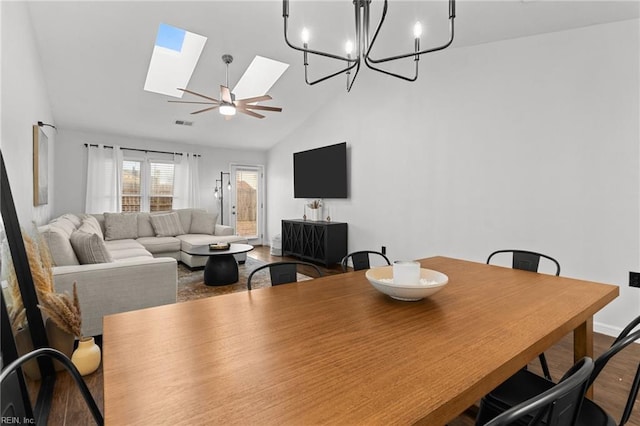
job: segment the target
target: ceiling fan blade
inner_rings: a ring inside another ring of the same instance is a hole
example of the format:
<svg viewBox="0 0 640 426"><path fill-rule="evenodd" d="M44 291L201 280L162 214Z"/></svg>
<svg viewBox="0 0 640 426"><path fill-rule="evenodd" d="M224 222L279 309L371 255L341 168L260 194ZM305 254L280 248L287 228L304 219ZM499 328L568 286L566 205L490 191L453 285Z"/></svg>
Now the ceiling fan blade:
<svg viewBox="0 0 640 426"><path fill-rule="evenodd" d="M228 87L221 85L220 87L221 97L223 102L230 103L230 105L233 101L232 98L231 93Z"/></svg>
<svg viewBox="0 0 640 426"><path fill-rule="evenodd" d="M241 99L236 102L239 102L245 104L263 101L270 100L273 98L269 95L261 95L263 96L258 96L249 98Z"/></svg>
<svg viewBox="0 0 640 426"><path fill-rule="evenodd" d="M220 105L216 105L212 107L211 107L196 111L191 113L192 115L194 114L198 114L204 112L213 110L218 108L219 106Z"/></svg>
<svg viewBox="0 0 640 426"><path fill-rule="evenodd" d="M191 91L187 89L178 88L178 90L195 95L215 102L219 103L220 101L214 98L195 92Z"/></svg>
<svg viewBox="0 0 640 426"><path fill-rule="evenodd" d="M279 107L268 106L258 105L243 105L242 107L247 109L251 109L269 111L281 112L283 108Z"/></svg>
<svg viewBox="0 0 640 426"><path fill-rule="evenodd" d="M209 102L191 101L182 101L168 100L168 102L173 103L193 104L214 105L218 105L218 103L216 102Z"/></svg>
<svg viewBox="0 0 640 426"><path fill-rule="evenodd" d="M264 115L258 114L252 111L242 108L237 108L237 111L244 114L257 118L259 118L261 119L265 117Z"/></svg>

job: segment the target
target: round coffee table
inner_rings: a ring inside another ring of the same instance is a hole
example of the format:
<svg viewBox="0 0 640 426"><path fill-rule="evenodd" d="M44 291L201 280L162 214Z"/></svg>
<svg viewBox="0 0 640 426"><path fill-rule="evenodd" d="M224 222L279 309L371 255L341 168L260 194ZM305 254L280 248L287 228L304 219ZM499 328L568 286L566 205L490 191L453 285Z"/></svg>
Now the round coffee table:
<svg viewBox="0 0 640 426"><path fill-rule="evenodd" d="M253 246L246 244L241 244L231 243L228 249L224 250L211 250L208 245L195 247L185 252L189 254L199 256L208 256L204 271L204 284L211 286L218 286L232 284L238 281L239 277L238 272L238 265L236 260L233 255L247 252L253 250Z"/></svg>

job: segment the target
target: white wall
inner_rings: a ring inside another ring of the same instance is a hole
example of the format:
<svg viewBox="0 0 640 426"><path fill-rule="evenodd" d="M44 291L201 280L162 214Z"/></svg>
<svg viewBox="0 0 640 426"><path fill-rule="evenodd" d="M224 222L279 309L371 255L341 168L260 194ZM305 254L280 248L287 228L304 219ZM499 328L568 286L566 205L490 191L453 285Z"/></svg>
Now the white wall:
<svg viewBox="0 0 640 426"><path fill-rule="evenodd" d="M521 248L544 252L560 260L563 275L621 285L620 297L596 316L596 329L613 334L640 312L640 294L628 286L628 270L640 270L640 237L639 20L634 20L463 48L450 49L421 59L421 75L417 83L406 83L363 69L350 94L345 93L270 151L267 178L268 234L280 233L280 219L301 217L303 201L292 199L292 152L347 140L350 157L350 199L327 201L333 220L349 222L349 251L386 246L391 259L444 255L484 262L488 254L498 248Z"/></svg>
<svg viewBox="0 0 640 426"><path fill-rule="evenodd" d="M55 205L55 199L52 195L52 189L55 184L54 178L52 153L56 145L56 132L48 126L43 128L49 142L49 203L43 206L33 207L33 149L32 126L39 121L50 123L54 122L44 81L44 76L33 34L33 28L25 2L0 2L1 16L1 78L0 82L1 112L1 136L0 143L17 212L22 227L29 227L34 220L38 225L47 221L51 210Z"/></svg>
<svg viewBox="0 0 640 426"><path fill-rule="evenodd" d="M57 208L51 213L55 216L68 212L84 212L86 185L87 155L84 143L111 145L118 145L122 147L174 152L190 152L201 154L199 169L200 176L201 206L211 212L218 210L219 204L214 197L215 178L220 178L220 171L228 172L231 163L264 165L266 161L266 152L242 150L218 149L176 142L174 143L116 135L101 134L96 132L85 132L61 129L58 135L55 155L56 175L56 186L54 190L54 195L57 201ZM228 224L229 204L225 198L225 224Z"/></svg>

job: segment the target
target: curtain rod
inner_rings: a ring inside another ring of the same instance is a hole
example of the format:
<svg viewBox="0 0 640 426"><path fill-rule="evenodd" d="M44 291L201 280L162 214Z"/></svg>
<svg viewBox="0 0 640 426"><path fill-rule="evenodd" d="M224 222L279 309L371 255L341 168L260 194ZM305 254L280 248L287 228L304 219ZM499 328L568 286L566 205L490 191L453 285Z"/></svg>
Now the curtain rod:
<svg viewBox="0 0 640 426"><path fill-rule="evenodd" d="M119 149L128 150L148 153L171 154L169 155L184 155L182 154L184 153L153 150L144 149L130 148L122 147ZM91 144L85 143L84 146L87 147L93 146L96 147L100 146L97 144ZM113 146L105 145L102 146L105 148L113 149ZM194 154L194 156L198 157L202 157L201 156L200 154Z"/></svg>

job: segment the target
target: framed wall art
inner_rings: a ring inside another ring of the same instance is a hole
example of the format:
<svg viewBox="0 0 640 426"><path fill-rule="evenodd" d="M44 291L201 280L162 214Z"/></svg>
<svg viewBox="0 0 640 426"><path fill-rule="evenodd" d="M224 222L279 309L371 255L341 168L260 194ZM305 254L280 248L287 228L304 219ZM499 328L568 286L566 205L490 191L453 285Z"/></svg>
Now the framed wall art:
<svg viewBox="0 0 640 426"><path fill-rule="evenodd" d="M48 203L48 138L39 125L33 125L33 192L34 206L44 205Z"/></svg>

